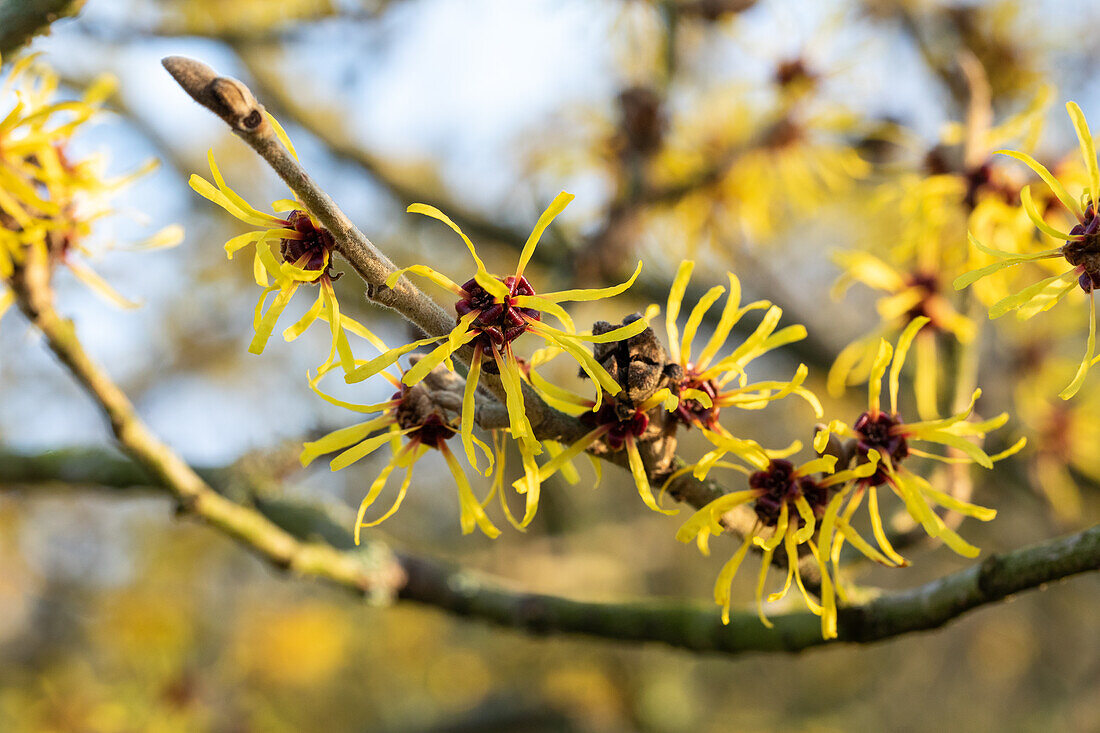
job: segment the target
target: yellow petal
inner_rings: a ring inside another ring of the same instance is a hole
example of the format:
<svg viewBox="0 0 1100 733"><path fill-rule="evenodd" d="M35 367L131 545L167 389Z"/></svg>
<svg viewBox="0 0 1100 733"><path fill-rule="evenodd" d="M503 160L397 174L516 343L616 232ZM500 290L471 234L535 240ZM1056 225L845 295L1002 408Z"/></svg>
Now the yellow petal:
<svg viewBox="0 0 1100 733"><path fill-rule="evenodd" d="M674 515L678 513L678 509L663 509L658 506L652 492L644 465L637 447L635 439L631 436L627 438L625 446L627 453L629 467L637 488L644 504L654 511L668 515Z"/></svg>
<svg viewBox="0 0 1100 733"><path fill-rule="evenodd" d="M405 273L413 273L422 276L440 286L460 296L465 296L465 291L448 277L430 267L422 265L413 265L396 270L388 275L384 283L387 287L392 288Z"/></svg>
<svg viewBox="0 0 1100 733"><path fill-rule="evenodd" d="M1080 108L1076 103L1071 101L1066 104L1066 108L1071 118L1078 138L1083 159L1089 176L1090 188L1089 195L1094 204L1094 208L1100 194L1100 169L1097 162L1096 152L1093 139L1089 130L1087 122Z"/></svg>
<svg viewBox="0 0 1100 733"><path fill-rule="evenodd" d="M691 362L691 346L697 331L706 313L717 299L725 292L725 288L721 286L714 286L707 291L692 310L686 323L681 345L682 357L684 362Z"/></svg>
<svg viewBox="0 0 1100 733"><path fill-rule="evenodd" d="M645 331L649 324L643 319L638 319L628 324L599 335L583 334L569 334L569 337L582 341L593 343L608 343L620 341L628 339Z"/></svg>
<svg viewBox="0 0 1100 733"><path fill-rule="evenodd" d="M800 495L795 499L795 505L798 512L805 524L791 535L797 544L801 544L806 542L813 536L816 526L816 518L813 510L804 496Z"/></svg>
<svg viewBox="0 0 1100 733"><path fill-rule="evenodd" d="M521 382L518 378L519 367L510 351L503 358L495 349L491 349L493 358L498 369L500 379L506 395L506 407L509 417L509 427L514 437L518 440L526 442L529 448L533 442L537 447L529 421L526 416Z"/></svg>
<svg viewBox="0 0 1100 733"><path fill-rule="evenodd" d="M918 316L907 325L898 340L890 372L889 382L891 413L896 415L897 409L900 375L908 351L917 332L931 320L924 316Z"/></svg>
<svg viewBox="0 0 1100 733"><path fill-rule="evenodd" d="M297 281L287 283L279 289L276 297L267 311L256 325L254 337L251 342L248 349L250 353L257 354L262 353L279 317L300 285Z"/></svg>
<svg viewBox="0 0 1100 733"><path fill-rule="evenodd" d="M872 369L869 382L869 409L872 415L877 415L880 411L880 396L882 385L882 379L891 360L893 350L891 345L883 338L879 344L878 351Z"/></svg>
<svg viewBox="0 0 1100 733"><path fill-rule="evenodd" d="M568 333L575 333L575 326L571 318L565 310L556 303L543 297L537 296L516 296L511 299L515 305L522 308L531 308L554 316L561 323Z"/></svg>
<svg viewBox="0 0 1100 733"><path fill-rule="evenodd" d="M989 319L1000 318L1009 312L1029 305L1033 299L1041 296L1053 286L1058 290L1065 290L1064 283L1067 277L1071 277L1073 281L1070 285L1076 284L1077 277L1074 270L1047 278L1026 287L1016 293L1003 298L989 308ZM1029 309L1028 313L1032 315L1045 309L1041 307L1037 309ZM1049 307L1058 301L1049 302L1044 299L1042 305Z"/></svg>
<svg viewBox="0 0 1100 733"><path fill-rule="evenodd" d="M319 290L318 296L313 304L307 312L294 324L284 330L283 335L285 341L290 342L295 340L317 319L325 305L324 292Z"/></svg>
<svg viewBox="0 0 1100 733"><path fill-rule="evenodd" d="M294 146L282 125L278 121L275 117L265 110L264 115L273 128L278 139L286 148L297 161L298 155Z"/></svg>
<svg viewBox="0 0 1100 733"><path fill-rule="evenodd" d="M717 578L714 588L714 594L715 602L722 606L722 618L723 624L729 624L731 585L751 543L750 539L746 538L736 552L723 566Z"/></svg>
<svg viewBox="0 0 1100 733"><path fill-rule="evenodd" d="M362 381L371 377L396 362L404 355L416 349L426 345L437 343L442 337L422 339L390 350L364 363L345 375L345 382L352 383Z"/></svg>
<svg viewBox="0 0 1100 733"><path fill-rule="evenodd" d="M670 362L680 362L680 341L677 320L684 295L695 263L690 260L683 260L679 266L670 289L666 309L666 330L669 341Z"/></svg>
<svg viewBox="0 0 1100 733"><path fill-rule="evenodd" d="M467 330L463 332L460 325L448 336L446 341L438 346L412 366L402 377L402 382L411 386L420 382L435 368L454 353L460 347L474 338L478 333ZM457 333L458 337L454 338Z"/></svg>
<svg viewBox="0 0 1100 733"><path fill-rule="evenodd" d="M1073 380L1059 395L1063 400L1067 400L1075 395L1083 384L1088 371L1093 362L1096 340L1096 321L1095 302L1092 292L1089 296L1089 332L1086 353Z"/></svg>
<svg viewBox="0 0 1100 733"><path fill-rule="evenodd" d="M496 528L486 514L482 505L475 496L465 475L453 454L445 445L441 443L440 450L443 454L452 475L458 487L460 507L460 521L463 533L467 534L472 532L475 526L481 530L483 534L491 538L495 538L500 535L500 530Z"/></svg>
<svg viewBox="0 0 1100 733"><path fill-rule="evenodd" d="M90 268L69 258L67 264L70 270L77 278L91 289L94 293L117 307L125 309L132 309L139 308L141 304L127 299L115 290L100 276Z"/></svg>
<svg viewBox="0 0 1100 733"><path fill-rule="evenodd" d="M400 435L406 434L417 428L416 427L398 431L392 431L366 439L354 446L344 451L330 462L331 471L339 471L365 457L374 451L390 442L392 437L391 433L396 432Z"/></svg>
<svg viewBox="0 0 1100 733"><path fill-rule="evenodd" d="M595 301L613 297L618 295L630 288L636 280L642 270L642 262L639 261L634 272L628 280L615 286L596 289L574 289L545 293L540 297L556 303L575 301Z"/></svg>
<svg viewBox="0 0 1100 733"><path fill-rule="evenodd" d="M1055 239L1065 240L1068 239L1077 239L1078 237L1059 230L1047 223L1035 205L1030 192L1030 186L1026 186L1020 191L1021 201L1025 211L1033 223L1039 230Z"/></svg>
<svg viewBox="0 0 1100 733"><path fill-rule="evenodd" d="M1077 201L1071 197L1059 181L1042 165L1030 156L1021 152L1006 150L997 150L995 154L1005 154L1022 162L1034 171L1048 186L1065 207L1079 219L1082 219L1082 211Z"/></svg>
<svg viewBox="0 0 1100 733"><path fill-rule="evenodd" d="M522 276L536 246L545 230L557 215L561 213L575 197L571 194L561 191L540 216L534 228L528 238L521 252L515 275L517 279Z"/></svg>
<svg viewBox="0 0 1100 733"><path fill-rule="evenodd" d="M483 354L480 346L475 346L471 363L464 387L461 418L461 437L468 461L475 471L479 471L473 444L473 429L474 415L476 407L474 399L482 365Z"/></svg>
<svg viewBox="0 0 1100 733"><path fill-rule="evenodd" d="M389 476L395 468L395 459L391 459L390 463L387 464L379 475L371 485L367 494L361 502L358 511L354 531L354 540L357 547L360 543L360 531L365 525L363 521L366 512L376 499L384 487ZM378 523L373 522L370 526Z"/></svg>
<svg viewBox="0 0 1100 733"><path fill-rule="evenodd" d="M868 512L871 520L873 533L877 543L885 555L897 566L905 566L909 564L907 560L898 554L890 542L884 528L878 504L876 487L869 487L868 492Z"/></svg>
<svg viewBox="0 0 1100 733"><path fill-rule="evenodd" d="M759 618L765 627L769 628L773 628L773 624L768 620L764 611L763 598L767 577L773 554L773 550L765 550L762 555L761 562L761 568L759 572L755 595L758 614Z"/></svg>
<svg viewBox="0 0 1100 733"><path fill-rule="evenodd" d="M418 203L410 204L406 209L407 213L417 213L434 218L446 224L461 237L467 246L470 253L476 264L478 272L482 273L486 272L484 264L477 254L472 242L456 224L446 215L434 206Z"/></svg>

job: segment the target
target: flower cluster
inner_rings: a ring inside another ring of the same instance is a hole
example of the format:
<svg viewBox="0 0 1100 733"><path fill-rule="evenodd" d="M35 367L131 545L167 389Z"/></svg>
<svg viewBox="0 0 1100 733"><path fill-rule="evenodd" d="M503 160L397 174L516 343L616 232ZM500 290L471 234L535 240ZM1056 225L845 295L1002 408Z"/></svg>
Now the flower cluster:
<svg viewBox="0 0 1100 733"><path fill-rule="evenodd" d="M768 601L777 601L786 596L794 579L811 611L822 617L823 634L827 639L836 636L836 600L825 563L839 508L846 497L846 491L834 492L834 487L865 478L877 469L877 453L871 450L868 463L835 472L837 457L821 456L796 467L785 459L763 459L748 476L749 489L729 493L711 502L694 514L679 530L676 536L680 542L696 541L703 554L709 554L709 536L723 533L722 515L742 505L752 503L756 520L740 547L721 569L714 588L715 601L722 606L723 623L729 622L731 584L750 547L755 545L763 551L756 589L758 616L766 626L771 627L763 606L768 573L774 553L782 543L787 569L783 589L767 596ZM806 546L821 569L821 603L807 590L802 578L799 548ZM845 521L842 525L845 538L851 538L855 533ZM878 556L863 544L856 545L874 559ZM812 538L820 525L820 542L815 544Z"/></svg>
<svg viewBox="0 0 1100 733"><path fill-rule="evenodd" d="M916 317L902 333L895 348L882 338L870 376L868 408L850 427L836 419L817 431L813 446L819 456L798 467L749 441L715 440L715 449L693 467L698 476L716 465L748 474L749 489L721 496L695 513L676 535L681 542L696 540L702 552L707 553L709 536L723 532L722 516L739 505L752 503L757 519L738 552L724 565L715 587L715 601L723 606L723 618L728 622L730 585L750 546L757 545L764 551L756 593L761 619L767 624L763 604L768 569L774 551L783 543L788 571L783 590L769 595L768 600L784 598L794 578L811 611L822 617L822 633L827 639L837 635L836 596L844 591L835 580L841 547L847 542L865 556L885 566L900 567L909 563L891 546L880 511L877 486L887 485L902 501L908 513L930 534L965 556L974 557L978 550L964 540L931 509L934 504L987 522L996 512L957 499L901 464L912 456L954 462L974 462L985 467L1022 449L1023 440L1001 453L991 457L968 438L979 438L1005 423L1007 415L980 422L967 421L981 392L977 390L968 409L948 418L907 424L897 411L900 376L907 353L921 328L930 322L926 316ZM801 576L799 548L804 545L816 563L820 581L819 603L806 589ZM877 547L862 537L850 521L866 495L870 522ZM944 445L962 453L962 457L944 456L914 447L915 441ZM882 410L880 398L888 368L890 411ZM727 452L734 452L741 463L718 461ZM835 446L836 435L847 440L847 445ZM818 542L812 541L817 528Z"/></svg>
<svg viewBox="0 0 1100 733"><path fill-rule="evenodd" d="M487 536L494 538L500 534L484 511L485 503L477 499L463 469L446 443L459 432L458 413L462 383L457 376L440 368L435 369L414 385L407 385L398 377L386 371L379 372L396 390L387 401L371 405L355 404L336 399L317 388L319 379L336 365L325 365L310 382L311 388L327 402L360 413L379 413L377 417L333 432L317 440L305 443L300 458L304 467L320 456L335 451L341 452L329 462L333 472L345 468L387 445L391 448L391 458L370 487L359 508L354 532L355 542L359 543L361 529L376 526L395 513L404 499L411 483L413 466L428 450L433 449L442 454L458 488L461 527L464 533L471 533L476 526ZM391 473L399 468L405 471L404 479L391 507L376 519L364 521L366 514L384 489ZM475 437L478 444L492 461L488 447Z"/></svg>
<svg viewBox="0 0 1100 733"><path fill-rule="evenodd" d="M473 440L475 396L483 371L494 375L503 386L511 436L516 439L526 476L518 490L526 494L527 503L521 527L531 523L538 505L540 480L535 457L544 452L525 410L524 384L525 372L512 344L528 332L540 338L543 342L572 356L586 375L598 385L594 405L597 410L602 402L603 389L613 397L621 388L584 347L584 343L609 343L634 336L646 327L646 322L633 323L599 334L578 333L573 322L560 303L600 300L620 294L631 286L642 269L640 261L630 280L616 286L599 289L577 289L537 294L524 274L544 231L574 197L562 191L540 217L522 249L515 271L507 276L490 275L471 240L449 217L434 207L417 203L407 209L441 221L461 236L476 266L474 275L461 286L440 271L425 265L412 265L393 272L386 281L391 288L405 272L420 275L455 294L456 325L449 335L423 340L384 352L381 356L347 374L348 382L365 380L419 346L442 342L401 377L404 384L414 386L439 364L446 362L463 347L471 348L468 358L470 368L463 396L460 433L469 462L476 467ZM545 315L558 320L560 329L543 321Z"/></svg>
<svg viewBox="0 0 1100 733"><path fill-rule="evenodd" d="M919 416L929 419L940 412L936 402L943 350L968 350L979 333L967 303L948 286L953 276L963 270L988 264L986 255L965 245L965 230L980 232L1012 252L1026 247L1031 238L1031 225L1019 210L1013 171L994 162L992 149L1017 140L1027 147L1033 146L1051 93L1044 87L1024 109L993 127L949 125L937 145L924 154L917 171L881 185L871 207L895 236L887 247L877 234L867 248L838 252L834 258L842 273L834 286L833 296L837 298L857 283L882 293L876 304L880 323L870 332L854 340L839 352L828 374L828 393L838 398L847 387L868 380L881 338L894 339L914 319L922 315L930 320L914 344L915 366L913 373ZM984 287L974 294L983 302L994 302L1005 295L998 288Z"/></svg>
<svg viewBox="0 0 1100 733"><path fill-rule="evenodd" d="M869 382L868 407L850 427L842 421L833 420L814 437L814 448L820 452L825 450L832 434L851 440L851 451L856 462L869 462L872 452L878 456L879 467L874 473L860 480L857 495L867 491L870 517L875 536L885 557L894 565L905 564L905 560L889 544L878 509L876 487L886 485L902 500L909 515L922 525L929 536L938 538L959 554L974 558L979 550L965 541L934 512L931 505L940 505L955 512L987 521L995 517L995 511L958 500L947 493L936 489L925 479L902 464L911 456L943 461L975 463L986 468L992 468L993 463L1019 451L1026 443L1023 439L1001 453L990 456L970 438L981 439L989 432L1003 426L1008 420L1007 412L981 422L968 421L982 390L975 390L967 408L946 418L907 423L897 411L900 377L907 354L919 332L930 320L919 316L909 324L898 339L896 348L881 339ZM944 456L913 445L918 441L954 449L960 456ZM882 382L888 370L889 412L881 409Z"/></svg>
<svg viewBox="0 0 1100 733"><path fill-rule="evenodd" d="M327 402L373 417L304 444L302 465L334 452L329 467L338 471L388 446L389 458L360 504L354 536L395 514L409 491L414 464L431 449L442 454L457 487L462 531L500 535L486 508L496 496L507 521L522 531L536 516L542 484L556 474L577 481L572 461L584 452L626 465L645 507L672 515L660 499L681 480L706 480L713 468L734 469L746 475L748 488L724 494L696 511L676 535L709 553L709 537L725 531L728 512L751 510L752 525L716 580L714 596L728 622L731 582L752 547L762 552L756 595L760 618L769 626L763 603L784 598L795 584L810 610L821 617L824 637L837 636L837 600L846 598L837 565L844 543L886 567L907 566L886 532L877 488L888 487L915 522L961 555L978 554L935 510L942 509L988 521L996 512L955 498L911 468L916 459L988 466L1022 448L1023 440L997 455L988 455L977 442L1007 421L1007 415L973 422L970 418L981 391L975 389L968 407L946 418L934 418L936 399L926 399L921 422L906 422L898 412L901 375L908 353L924 334L951 333L962 341L972 336L972 324L941 294L937 277L903 273L871 254L848 255L848 277L888 291L882 310L900 331L895 345L879 336L865 370L870 389L867 409L850 425L836 419L820 426L812 442L817 455L799 465L789 460L802 446L771 449L731 429L725 418L741 410L759 410L792 395L801 398L819 419L825 411L806 383L809 369L800 363L788 379L749 379L753 362L807 336L803 325L780 326L782 310L765 299L742 304L741 282L732 274L702 294L680 322L695 263L682 261L672 281L664 316L665 346L649 325L661 310L655 305L616 324L599 320L588 332L579 331L562 303L608 299L625 292L639 276L641 262L627 281L612 287L541 292L528 267L543 234L574 197L562 191L540 216L521 251L516 267L503 275L491 274L470 238L442 210L416 203L407 210L440 221L463 239L474 269L456 280L434 267L416 263L391 272L384 285L393 289L404 275L417 275L454 294L454 328L392 348L339 311L333 290L333 256L338 244L298 200L274 202L272 215L255 209L226 185L211 154L212 183L193 175L194 190L256 228L227 242L228 254L253 245L255 281L264 288L257 310L252 351L261 352L287 302L301 284L317 284L320 291L312 308L283 334L291 341L317 319L328 322L333 336L328 356L308 382ZM376 405L346 402L321 391L318 381L339 367L349 385L380 377L394 389L389 399ZM565 354L592 384L592 395L577 394L554 383L540 373L546 364ZM692 430L700 431L710 448L692 464L677 463L677 435ZM572 433L550 432L530 417L554 408L574 418ZM449 441L458 436L468 465L492 481L483 499L473 488ZM388 510L371 512L392 474L401 469L405 475ZM509 439L519 451L523 475L508 484L504 467ZM346 333L363 336L380 353L366 360L354 357ZM782 589L767 593L767 577L773 561L787 569ZM873 540L865 539L853 524L865 497ZM507 486L525 498L524 512L517 518L509 509ZM517 347L530 333L541 347L526 357ZM500 418L485 421L482 408L500 408ZM889 410L881 405L883 379L888 380ZM284 132L271 120L283 143L294 152ZM734 330L745 336L727 348ZM710 332L697 352L696 336ZM760 318L749 328L742 322L751 315ZM276 301L264 312L267 297L274 292ZM653 480L663 480L662 492L654 492ZM469 365L461 376L456 361ZM487 424L488 442L478 436Z"/></svg>

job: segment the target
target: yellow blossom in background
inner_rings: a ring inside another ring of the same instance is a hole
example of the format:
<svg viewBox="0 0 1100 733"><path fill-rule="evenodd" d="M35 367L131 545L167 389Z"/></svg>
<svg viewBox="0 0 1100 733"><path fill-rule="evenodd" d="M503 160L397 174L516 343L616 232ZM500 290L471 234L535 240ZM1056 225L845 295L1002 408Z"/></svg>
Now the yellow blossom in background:
<svg viewBox="0 0 1100 733"><path fill-rule="evenodd" d="M841 112L806 112L800 107L783 107L764 114L752 107L743 90L716 90L698 102L693 113L678 117L670 131L668 144L654 160L654 190L681 191L664 207L658 207L654 215L669 222L668 230L684 242L688 256L709 241L714 249L728 256L730 234L754 243L776 235L796 215L806 217L837 197L853 189L857 182L868 175L871 168L842 137L854 130L854 116Z"/></svg>
<svg viewBox="0 0 1100 733"><path fill-rule="evenodd" d="M895 337L918 316L927 318L931 327L921 331L915 343L916 357L915 382L918 411L922 417L932 417L937 411L936 400L939 364L939 351L936 338L938 333L947 333L965 345L973 340L976 330L972 321L959 313L941 291L941 279L936 270L927 271L901 272L884 260L866 252L850 251L836 254L835 260L844 270L834 289L834 298L851 283L858 282L885 293L875 304L882 323L871 333L857 339L840 351L828 372L827 387L831 396L840 397L847 386L865 382L870 376L881 339Z"/></svg>
<svg viewBox="0 0 1100 733"><path fill-rule="evenodd" d="M1071 401L1054 400L1051 396L1070 365L1067 359L1052 358L1018 381L1014 394L1014 403L1019 425L1030 437L1028 470L1032 486L1041 492L1060 521L1069 524L1077 524L1087 519L1084 496L1090 488L1100 485L1100 469L1096 462L1096 448L1100 443L1100 416L1095 407L1100 396L1100 386L1093 382L1084 385L1077 398Z"/></svg>
<svg viewBox="0 0 1100 733"><path fill-rule="evenodd" d="M924 155L920 173L905 173L880 185L872 201L872 210L885 217L886 230L875 232L865 250L847 250L833 255L841 271L831 295L838 299L856 282L886 294L877 300L879 326L847 345L836 357L828 376L829 394L839 398L847 387L867 381L882 338L893 339L918 315L930 318L930 327L921 331L915 344L916 360L914 375L918 412L923 419L937 415L936 399L944 335L964 345L972 343L978 331L975 323L959 310L958 297L946 285L959 271L988 264L989 256L964 245L962 233L968 227L983 232L1005 250L1022 251L1031 243L1033 226L1017 206L1016 186L1008 170L990 160L993 147L1017 140L1029 149L1035 145L1051 92L1044 86L1024 109L992 127L975 122L969 127L954 123L946 126L938 145ZM977 294L982 302L993 303L1008 293L986 286Z"/></svg>
<svg viewBox="0 0 1100 733"><path fill-rule="evenodd" d="M1061 399L1071 399L1081 387L1089 369L1095 362L1096 320L1093 290L1100 282L1100 220L1097 216L1096 192L1100 190L1100 173L1093 139L1083 114L1075 102L1068 102L1067 109L1075 128L1088 177L1088 185L1078 199L1074 199L1059 180L1045 167L1029 155L1015 151L1000 151L1024 163L1038 174L1065 208L1077 218L1078 223L1066 233L1049 224L1031 197L1030 186L1025 186L1020 194L1023 207L1039 231L1055 239L1064 241L1063 246L1031 253L1020 254L995 250L985 246L971 235L970 240L974 247L995 258L994 263L959 276L953 284L959 290L1002 269L1023 263L1062 258L1071 265L1070 269L1039 281L1014 294L1005 297L990 307L989 314L992 320L1013 311L1023 321L1051 308L1078 287L1089 296L1089 331L1085 354L1072 381L1060 393Z"/></svg>
<svg viewBox="0 0 1100 733"><path fill-rule="evenodd" d="M98 295L119 307L130 308L138 305L120 295L82 260L92 255L84 243L97 220L113 213L106 203L111 194L157 166L154 160L129 175L109 180L103 172L104 162L97 157L73 160L67 149L71 137L99 113L104 101L115 90L114 78L103 76L90 85L79 100L57 101L58 77L30 54L13 63L0 89L0 147L0 280L10 278L25 261L29 249L33 247L44 261L62 265ZM182 229L174 225L165 228L147 240L129 245L133 249L150 249L171 246L182 240ZM6 289L0 292L0 317L13 301L13 294Z"/></svg>
<svg viewBox="0 0 1100 733"><path fill-rule="evenodd" d="M346 614L337 608L315 601L309 601L278 610L258 608L242 615L230 652L231 658L242 672L275 684L306 689L322 684L341 670L348 657L348 642L353 636L354 629Z"/></svg>

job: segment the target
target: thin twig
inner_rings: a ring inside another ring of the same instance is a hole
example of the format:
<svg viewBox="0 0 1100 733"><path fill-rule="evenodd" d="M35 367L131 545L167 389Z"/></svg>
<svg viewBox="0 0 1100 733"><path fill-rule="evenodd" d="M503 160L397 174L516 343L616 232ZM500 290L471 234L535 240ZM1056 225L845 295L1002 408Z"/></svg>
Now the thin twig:
<svg viewBox="0 0 1100 733"><path fill-rule="evenodd" d="M251 549L278 567L300 574L314 576L384 598L404 581L401 568L380 544L373 552L360 554L341 553L324 544L301 542L255 511L230 501L216 492L172 450L155 436L138 416L131 402L102 369L85 352L70 321L64 319L54 310L49 279L49 264L37 248L29 248L25 262L10 281L19 309L44 336L49 347L102 409L121 448L174 496L182 513L191 514Z"/></svg>

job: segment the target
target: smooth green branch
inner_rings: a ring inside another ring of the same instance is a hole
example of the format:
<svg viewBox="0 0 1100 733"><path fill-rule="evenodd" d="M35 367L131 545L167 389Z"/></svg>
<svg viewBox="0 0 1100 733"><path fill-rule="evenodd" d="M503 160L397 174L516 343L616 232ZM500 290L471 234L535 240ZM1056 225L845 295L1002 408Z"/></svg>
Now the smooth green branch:
<svg viewBox="0 0 1100 733"><path fill-rule="evenodd" d="M775 629L764 628L754 613L731 614L730 625L724 626L713 607L669 601L648 601L632 603L587 603L547 595L521 594L488 584L463 571L404 562L409 581L398 597L423 602L462 615L534 633L577 633L618 640L659 641L679 648L735 654L745 652L797 652L812 647L846 642L868 643L941 626L971 610L1067 576L1100 569L1100 525L1079 533L991 557L976 565L911 590L885 596L865 604L839 609L838 639L826 642L822 637L819 617L807 612L771 616Z"/></svg>
<svg viewBox="0 0 1100 733"><path fill-rule="evenodd" d="M937 628L971 610L1077 573L1100 570L1100 526L1079 533L991 557L969 568L908 591L882 596L868 603L840 609L837 641L825 642L820 635L820 619L809 613L772 615L773 631L763 627L754 613L732 613L729 626L723 626L714 605L667 600L614 603L590 603L554 596L518 592L495 580L428 558L399 553L397 557L406 580L396 593L399 599L418 602L461 616L540 635L570 633L620 641L659 642L686 649L727 653L797 651L824 644L874 642L912 632ZM126 460L103 451L63 451L36 456L0 450L0 483L29 484L66 482L126 489L140 485L144 472ZM302 539L321 538L338 549L354 548L349 510L276 495L251 497L258 510L286 531ZM227 482L235 480L232 469L208 469L211 478Z"/></svg>

